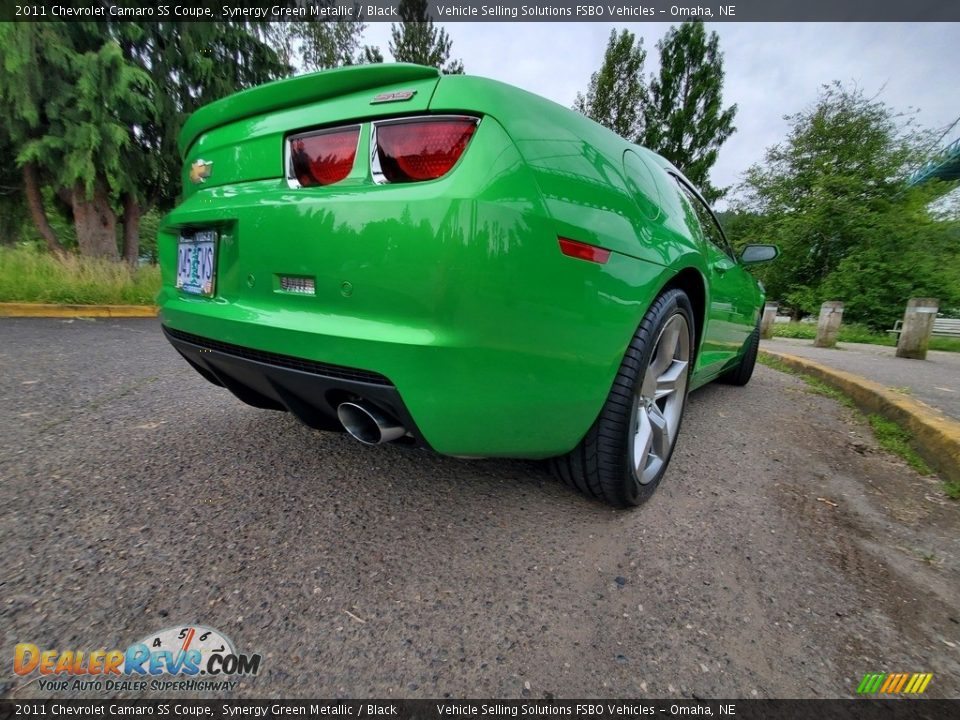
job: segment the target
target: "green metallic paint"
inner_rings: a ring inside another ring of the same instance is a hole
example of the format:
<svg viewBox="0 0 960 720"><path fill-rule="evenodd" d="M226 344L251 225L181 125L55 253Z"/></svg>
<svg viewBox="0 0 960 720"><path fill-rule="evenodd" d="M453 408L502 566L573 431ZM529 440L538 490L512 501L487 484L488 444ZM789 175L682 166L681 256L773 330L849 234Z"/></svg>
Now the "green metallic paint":
<svg viewBox="0 0 960 720"><path fill-rule="evenodd" d="M682 270L700 279L709 311L692 385L704 384L737 360L763 298L756 284L733 260L728 277L743 275L741 286L716 290L703 243L661 158L554 103L501 83L464 76L383 77L361 67L332 91L321 87L332 72L272 84L270 94L237 94L226 109L189 122L185 169L198 157L215 162L210 182L188 188L183 203L166 217L158 240L164 284L159 299L163 322L173 328L243 346L378 372L393 381L424 438L440 453L469 456L547 457L567 452L580 441L600 411L631 337L651 302ZM473 114L483 118L463 157L447 175L432 182L376 186L369 172L370 119L428 112ZM283 136L306 128L360 123L361 129L356 165L346 180L328 187L290 189L283 175ZM212 300L188 296L174 288L177 236L183 228L219 227L217 294ZM613 249L607 264L595 264L561 255L557 235ZM298 296L278 290L279 274L315 277L316 296ZM376 93L417 89L411 101L370 105ZM270 105L295 81L300 104ZM728 348L724 361L712 348ZM737 312L723 307L734 298Z"/></svg>
<svg viewBox="0 0 960 720"><path fill-rule="evenodd" d="M204 106L190 116L179 134L178 143L180 153L184 156L192 144L200 135L213 129L243 119L293 107L307 105L348 94L375 88L381 93L383 87L395 84L439 78L439 71L435 68L403 63L343 67L316 74L303 75L245 90Z"/></svg>

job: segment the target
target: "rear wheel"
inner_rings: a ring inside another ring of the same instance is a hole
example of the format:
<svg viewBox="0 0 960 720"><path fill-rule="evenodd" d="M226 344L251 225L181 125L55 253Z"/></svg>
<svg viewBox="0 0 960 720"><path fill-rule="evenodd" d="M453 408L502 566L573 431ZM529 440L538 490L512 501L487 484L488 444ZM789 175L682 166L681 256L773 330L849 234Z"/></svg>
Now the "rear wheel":
<svg viewBox="0 0 960 720"><path fill-rule="evenodd" d="M665 292L654 301L637 330L628 348L608 397L597 419L578 446L568 454L553 460L554 471L566 483L586 494L620 507L640 504L652 495L664 474L673 453L685 406L694 345L694 317L689 299L682 290L673 289Z"/></svg>
<svg viewBox="0 0 960 720"><path fill-rule="evenodd" d="M751 379L755 366L758 354L759 344L759 326L751 334L746 343L743 352L737 365L727 371L718 378L720 382L738 386L745 386Z"/></svg>

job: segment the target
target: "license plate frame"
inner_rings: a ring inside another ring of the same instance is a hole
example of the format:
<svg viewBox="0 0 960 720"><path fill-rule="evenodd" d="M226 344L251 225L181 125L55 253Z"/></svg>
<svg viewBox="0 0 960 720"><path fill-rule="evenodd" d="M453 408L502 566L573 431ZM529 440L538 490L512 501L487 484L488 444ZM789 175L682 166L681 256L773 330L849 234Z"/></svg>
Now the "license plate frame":
<svg viewBox="0 0 960 720"><path fill-rule="evenodd" d="M216 290L216 267L219 232L214 229L181 231L178 241L177 255L176 286L181 292L200 297L212 297Z"/></svg>

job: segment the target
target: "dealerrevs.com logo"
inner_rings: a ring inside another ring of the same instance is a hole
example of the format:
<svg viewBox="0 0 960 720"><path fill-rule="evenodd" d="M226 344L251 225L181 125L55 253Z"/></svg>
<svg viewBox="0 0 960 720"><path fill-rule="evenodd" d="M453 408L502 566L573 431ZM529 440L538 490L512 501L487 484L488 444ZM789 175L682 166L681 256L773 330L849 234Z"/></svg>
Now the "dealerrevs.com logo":
<svg viewBox="0 0 960 720"><path fill-rule="evenodd" d="M240 682L233 677L255 676L260 669L261 655L238 653L229 639L217 630L199 625L168 628L146 637L123 650L48 650L31 643L17 643L14 653L14 671L19 677L39 673L38 684L42 690L145 691L204 691L231 690Z"/></svg>

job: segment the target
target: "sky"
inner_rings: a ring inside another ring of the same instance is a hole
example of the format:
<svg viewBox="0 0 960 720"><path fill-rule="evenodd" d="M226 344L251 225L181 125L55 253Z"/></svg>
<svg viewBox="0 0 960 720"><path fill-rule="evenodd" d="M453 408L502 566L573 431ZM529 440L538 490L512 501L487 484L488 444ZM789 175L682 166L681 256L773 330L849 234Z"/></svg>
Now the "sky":
<svg viewBox="0 0 960 720"><path fill-rule="evenodd" d="M816 100L819 87L834 80L857 84L870 95L882 91L879 98L897 109L918 108L921 125L941 129L960 117L960 95L955 72L960 65L960 23L707 23L707 29L718 32L725 68L724 103L737 103L736 132L722 147L710 177L716 186L736 185L749 165L761 161L765 148L783 140L789 127L782 116L804 110ZM453 38L452 56L462 58L467 73L501 80L570 107L578 91L586 90L591 73L599 68L613 23L438 23ZM615 27L626 27L640 37L647 51L646 74L660 68L656 44L669 27L669 23L624 23ZM364 42L380 46L389 60L390 23L369 23ZM960 124L944 140L948 142L960 135Z"/></svg>

